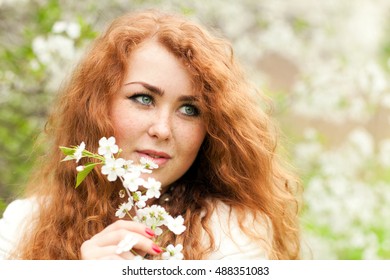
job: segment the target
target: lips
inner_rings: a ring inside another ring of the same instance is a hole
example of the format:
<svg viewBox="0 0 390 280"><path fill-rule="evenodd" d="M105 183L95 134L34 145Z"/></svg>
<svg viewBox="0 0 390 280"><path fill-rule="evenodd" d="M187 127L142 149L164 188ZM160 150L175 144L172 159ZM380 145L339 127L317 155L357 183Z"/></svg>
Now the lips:
<svg viewBox="0 0 390 280"><path fill-rule="evenodd" d="M147 158L147 159L151 160L161 167L163 165L171 159L171 156L168 154L164 152L152 150L137 150L137 154L138 154L140 158L143 157Z"/></svg>

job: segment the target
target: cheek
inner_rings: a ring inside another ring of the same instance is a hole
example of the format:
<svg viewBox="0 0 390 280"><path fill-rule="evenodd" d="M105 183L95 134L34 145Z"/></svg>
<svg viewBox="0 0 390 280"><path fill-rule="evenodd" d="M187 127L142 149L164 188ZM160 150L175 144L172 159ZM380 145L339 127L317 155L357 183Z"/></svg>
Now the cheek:
<svg viewBox="0 0 390 280"><path fill-rule="evenodd" d="M125 150L127 146L131 145L131 139L135 137L136 132L141 129L140 125L141 121L137 119L137 114L131 114L132 110L127 109L125 110L120 107L122 106L114 106L111 114L112 122L114 128L117 145L121 148Z"/></svg>
<svg viewBox="0 0 390 280"><path fill-rule="evenodd" d="M189 127L186 129L182 129L180 135L181 133L181 137L180 141L181 145L183 151L185 151L185 156L189 159L194 160L205 137L205 130L203 126L204 125L198 125Z"/></svg>

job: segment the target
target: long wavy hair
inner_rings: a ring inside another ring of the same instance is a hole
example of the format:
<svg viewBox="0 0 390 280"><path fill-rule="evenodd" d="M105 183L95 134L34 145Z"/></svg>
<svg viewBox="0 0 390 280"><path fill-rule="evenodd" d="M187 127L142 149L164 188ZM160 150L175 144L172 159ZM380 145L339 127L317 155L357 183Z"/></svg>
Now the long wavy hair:
<svg viewBox="0 0 390 280"><path fill-rule="evenodd" d="M50 115L45 128L47 153L42 158L26 193L36 198L39 204L37 220L31 223L31 227L15 252L20 259L79 259L81 244L116 220L114 213L120 202L118 191L121 185L108 182L97 167L76 190L75 188L76 172L74 162L60 162L63 157L58 147L79 145L83 140L90 151L96 151L100 137L116 135L109 117L109 111L112 98L122 86L128 65L128 59L133 50L147 39L155 38L186 65L193 81L194 89L201 94L201 115L208 132L194 163L184 176L174 184L171 201L164 206L173 215L183 215L187 229L181 236L165 235L165 241L185 243L184 254L186 259L203 259L216 248L209 221L217 202L223 202L236 212L241 222L250 214L256 218L266 214L272 230L272 242L268 256L273 259L298 259L300 250L297 191L298 181L276 154L278 133L268 114L262 109L269 101L249 83L234 57L231 45L220 36L212 34L201 26L180 16L153 11L143 11L122 16L113 21L107 30L97 39L74 71L68 82L62 87L59 98ZM265 239L242 223L240 228L254 239L258 240ZM201 236L205 231L208 236L209 243L201 242Z"/></svg>

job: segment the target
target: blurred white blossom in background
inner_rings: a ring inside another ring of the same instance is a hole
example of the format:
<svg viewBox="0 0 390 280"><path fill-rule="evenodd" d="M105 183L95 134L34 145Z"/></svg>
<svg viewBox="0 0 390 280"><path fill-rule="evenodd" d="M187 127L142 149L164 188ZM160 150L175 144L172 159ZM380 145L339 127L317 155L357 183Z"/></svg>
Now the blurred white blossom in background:
<svg viewBox="0 0 390 280"><path fill-rule="evenodd" d="M261 89L275 101L274 117L279 121L290 156L302 179L304 191L304 204L302 212L303 244L303 258L328 259L390 259L390 34L390 0L335 0L321 1L299 0L244 0L240 1L224 0L158 1L154 0L136 1L119 0L107 1L84 0L64 2L56 6L62 13L49 25L47 32L36 32L31 40L32 55L27 59L32 71L42 71L45 76L41 85L49 96L55 92L68 71L77 60L92 37L84 32L87 27L99 31L114 17L132 9L151 8L179 11L209 26L232 41L235 55L243 62L248 74ZM0 69L0 104L8 101L18 89L27 87L28 83L23 75L21 80L16 70ZM11 4L19 8L36 1L20 0L16 1L0 0L0 9ZM40 0L41 5L57 1Z"/></svg>
<svg viewBox="0 0 390 280"><path fill-rule="evenodd" d="M70 62L75 61L81 54L81 50L76 48L75 42L80 36L81 28L78 23L74 22L59 21L54 23L50 34L45 36L39 35L33 39L32 46L33 51L37 59L31 61L31 67L35 69L39 69L39 64L43 64L46 70L47 75L51 76L51 80L47 85L47 90L52 91L56 90L61 82L65 77L66 72L64 66L68 66L69 72L71 66Z"/></svg>

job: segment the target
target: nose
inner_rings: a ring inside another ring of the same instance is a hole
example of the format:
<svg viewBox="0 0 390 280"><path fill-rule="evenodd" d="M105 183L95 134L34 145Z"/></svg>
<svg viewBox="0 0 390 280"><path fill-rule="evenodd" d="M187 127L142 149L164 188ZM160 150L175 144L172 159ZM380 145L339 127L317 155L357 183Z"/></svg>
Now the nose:
<svg viewBox="0 0 390 280"><path fill-rule="evenodd" d="M170 116L166 115L158 114L156 114L156 116L152 121L148 130L148 134L152 137L162 141L167 140L172 137L172 133L170 121Z"/></svg>

